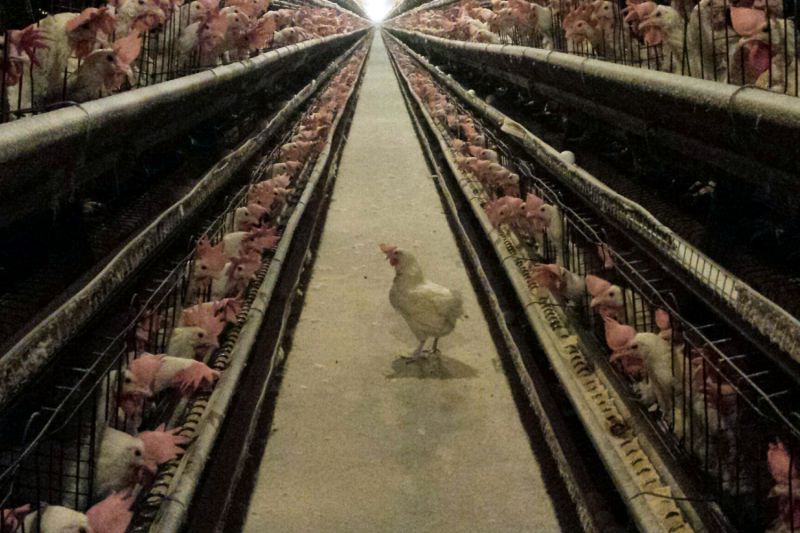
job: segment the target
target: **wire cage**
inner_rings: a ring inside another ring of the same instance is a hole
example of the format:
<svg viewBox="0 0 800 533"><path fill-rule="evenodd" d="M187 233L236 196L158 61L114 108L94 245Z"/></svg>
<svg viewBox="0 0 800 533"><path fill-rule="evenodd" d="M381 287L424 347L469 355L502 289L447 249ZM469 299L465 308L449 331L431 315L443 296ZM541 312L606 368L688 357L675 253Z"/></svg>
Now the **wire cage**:
<svg viewBox="0 0 800 533"><path fill-rule="evenodd" d="M793 0L699 0L667 3L627 0L599 0L594 2L569 0L541 0L529 4L527 10L522 11L506 2L459 3L449 3L399 16L393 22L404 29L427 32L441 37L497 44L510 44L554 50L626 65L737 85L750 85L798 97L798 35L797 31L798 3Z"/></svg>
<svg viewBox="0 0 800 533"><path fill-rule="evenodd" d="M42 0L32 6L21 6L14 10L13 21L21 25L15 29L0 21L0 122L6 122L99 98L116 92L148 86L232 62L254 57L265 51L309 39L353 30L364 23L351 13L308 3L265 2L269 9L260 18L250 17L233 4L227 13L224 0L220 2L221 11L205 11L201 5L184 0L117 0L107 3L101 0ZM87 8L107 9L102 17L94 10L95 21L72 27L78 13L87 14ZM311 15L315 12L323 14L328 23L322 24ZM135 3L139 7L130 14L127 8ZM116 70L109 72L107 66L112 64ZM138 38L140 26L146 28Z"/></svg>
<svg viewBox="0 0 800 533"><path fill-rule="evenodd" d="M70 368L63 382L69 385L58 386L49 396L48 403L32 410L26 417L21 437L10 425L0 428L0 526L0 533L41 530L42 511L53 504L84 512L101 498L98 485L98 461L104 433L113 429L135 434L138 428L154 428L163 422L172 425L188 410L188 404L176 390L168 390L156 395L140 415L132 415L119 401L128 376L126 371L132 362L146 354L169 353L171 339L180 325L182 310L187 306L211 300L211 288L198 288L194 281L196 235L188 244L190 249L131 302L125 326L109 340L105 348L91 357L92 363L86 368ZM294 127L288 128L253 166L247 183L225 202L225 208L206 225L201 235L218 244L226 234L236 231L234 211L248 204L248 192L252 184L272 177L271 165L282 160L281 148L299 131L301 125L298 121ZM288 196L287 205L271 214L269 222L281 231L317 163L318 153L311 151L292 180L293 191ZM260 268L244 293L242 306L234 324L229 324L220 337L234 337L257 291L257 286L269 267L272 251L266 250L263 254ZM219 342L220 347L205 354L204 361L211 369L224 370L231 343ZM307 114L320 110L321 93L307 107ZM330 111L334 119L342 111L335 108ZM195 397L209 393L197 390Z"/></svg>
<svg viewBox="0 0 800 533"><path fill-rule="evenodd" d="M794 532L800 530L800 501L796 494L800 476L795 466L800 440L797 385L746 339L688 293L684 285L637 245L625 228L614 227L603 220L602 210L570 193L542 174L522 149L507 144L482 124L423 68L417 67L416 73L429 79L459 117L468 115L489 149L497 153L499 163L519 176L519 196L532 192L557 210L558 216L548 232L538 238L513 225L509 227L524 244L526 253L534 259L528 273L530 286L535 290L534 264L550 264L567 270L574 281L585 284L579 294L555 294L548 298L539 289L540 302L562 313L575 328L594 363L607 368L636 401L643 418L683 466L695 489L693 496L722 511L716 514L721 530ZM618 291L621 304L612 313L605 313L590 290L587 275L604 280L606 293ZM649 230L651 240L661 247L674 247L674 243L650 220L633 220ZM450 141L455 138L468 142L465 132L436 118L438 130ZM489 198L505 192L486 190ZM610 332L622 333L623 343ZM397 55L406 53L392 45Z"/></svg>

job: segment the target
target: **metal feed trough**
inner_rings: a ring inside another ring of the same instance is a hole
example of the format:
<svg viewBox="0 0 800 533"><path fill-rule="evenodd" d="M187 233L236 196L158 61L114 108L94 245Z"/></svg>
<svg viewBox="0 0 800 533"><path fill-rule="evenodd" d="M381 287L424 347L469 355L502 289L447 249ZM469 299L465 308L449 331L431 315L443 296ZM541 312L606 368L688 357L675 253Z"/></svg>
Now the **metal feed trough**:
<svg viewBox="0 0 800 533"><path fill-rule="evenodd" d="M711 507L722 509L718 525L748 531L763 531L777 521L780 506L781 517L790 516L800 503L792 498L779 499L773 496L776 487L767 464L767 451L779 442L784 446L792 464L800 450L800 432L797 385L767 361L736 331L716 320L715 313L698 305L684 309L680 303L691 301L681 283L637 247L636 243L619 230L602 222L594 208L566 190L560 191L552 180L540 177L529 155L508 145L493 130L482 128L490 147L499 153L501 164L520 175L521 193L534 192L559 210L563 230L560 243L545 241L537 253L535 242L528 243L528 252L543 263L557 262L556 253L564 266L580 276L593 273L622 287L626 295L625 322L640 332L656 332L656 310L666 311L672 328L669 339L673 384L666 412L648 411L652 400L638 404L643 416L673 452L693 483L693 493ZM595 357L595 365L609 366L604 324L598 313L588 306L588 296L573 304L554 307L567 316ZM618 362L613 367L621 385L627 387L629 396L637 396L645 390L644 383L625 373ZM612 269L604 269L596 248L601 242L610 245L614 265ZM459 136L459 132L439 125L438 130L445 138ZM468 109L451 97L461 113L470 114ZM786 532L798 529L789 523Z"/></svg>
<svg viewBox="0 0 800 533"><path fill-rule="evenodd" d="M74 368L69 371L81 376L77 382L54 393L52 405L44 405L29 415L25 432L17 446L2 450L0 457L0 509L10 509L28 503L46 502L85 511L96 499L94 492L98 443L106 426L125 430L129 420L118 412L114 398L123 390L121 376L131 360L145 353L165 353L172 330L180 317L180 310L191 297L187 292L193 272L194 244L193 238L190 252L167 272L146 295L143 301L131 305L131 317L124 329L116 334L104 350L94 356L94 362L87 368ZM179 417L187 405L176 393L160 396L157 404L146 412L142 426L150 429L163 422L169 423ZM246 203L248 184L240 189L217 218L210 223L202 233L217 243L226 232L234 231L232 212ZM262 180L267 166L278 159L279 147L290 139L294 132L290 130L280 139L276 139L275 147L255 166L249 183ZM217 362L218 356L230 347L222 341L223 348L205 359L209 366L223 370L226 365ZM310 158L295 183L302 187L315 163L315 158ZM265 276L270 263L270 251L266 253L253 287ZM234 338L246 313L240 313L237 323L222 334ZM246 312L255 295L255 290L246 292L243 308ZM285 222L285 216L280 216L274 221L280 228ZM13 531L0 523L0 532Z"/></svg>

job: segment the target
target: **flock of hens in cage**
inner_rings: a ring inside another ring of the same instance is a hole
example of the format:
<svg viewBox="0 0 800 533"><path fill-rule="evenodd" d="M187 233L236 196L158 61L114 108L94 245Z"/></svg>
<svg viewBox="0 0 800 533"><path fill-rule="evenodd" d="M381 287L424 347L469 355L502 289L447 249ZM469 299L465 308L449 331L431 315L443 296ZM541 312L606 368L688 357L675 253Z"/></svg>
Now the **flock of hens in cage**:
<svg viewBox="0 0 800 533"><path fill-rule="evenodd" d="M182 0L113 0L103 7L85 9L79 14L68 12L51 15L22 29L7 32L4 61L0 64L0 81L7 96L2 109L14 118L64 102L84 102L111 94L121 89L144 85L164 79L164 72L184 74L190 69L202 68L250 57L259 52L355 29L359 23L356 17L338 13L332 8L316 7L270 10L270 0L227 0L222 8L220 0L197 0L186 3ZM154 71L147 80L140 74ZM147 46L143 58L143 38Z"/></svg>
<svg viewBox="0 0 800 533"><path fill-rule="evenodd" d="M488 219L495 228L507 227L525 241L533 243L539 254L555 258L555 264L533 262L530 266L533 281L552 295L554 302L563 308L580 308L588 294L588 306L604 323L605 341L611 352L609 358L629 379L641 403L660 414L680 441L690 441L689 448L706 467L719 472L723 490L732 494L752 491L759 482L741 480L739 468L729 461L737 454L734 434L740 409L737 405L737 392L728 380L707 363L716 356L698 346L684 346L684 334L674 335L670 315L665 309L655 309L653 315L637 294L594 274L578 275L565 267L563 247L576 247L567 235L559 208L532 191L520 198L520 175L503 163L498 149L471 115L464 111L428 72L407 55L399 53L397 62L406 73L412 88L446 138L458 169L481 185L488 199L484 206ZM772 531L791 531L800 526L800 476L793 456L781 440L769 444L764 461L773 481L769 495L777 501L778 510ZM596 245L597 264L613 280L616 255L604 242ZM560 155L567 162L574 163L574 153L566 151Z"/></svg>
<svg viewBox="0 0 800 533"><path fill-rule="evenodd" d="M797 53L794 21L784 11L783 1L774 0L702 0L698 2L674 0L668 6L648 0L628 0L625 8L610 0L556 0L534 3L523 0L492 0L490 9L473 0L465 0L440 9L425 9L399 17L396 23L399 27L451 39L498 44L534 44L544 48L595 56L621 63L658 69L704 79L740 84L748 84L797 95Z"/></svg>
<svg viewBox="0 0 800 533"><path fill-rule="evenodd" d="M187 397L214 386L221 373L205 364L226 335L227 327L240 321L243 300L262 266L262 254L277 247L280 237L276 223L286 208L287 197L298 185L298 177L312 165L327 139L335 117L347 102L363 58L363 49L340 69L275 154L271 165L263 170L265 179L252 183L223 225L198 240L194 254L179 268L189 284L170 309L142 309L135 324L132 350L104 380L99 397L111 401L96 414L101 425L92 493L88 499L96 503L84 513L59 505L35 502L0 511L0 531L122 533L129 527L135 497L153 483L158 466L181 455L190 440L179 434L182 428L142 427L147 413L168 390ZM127 0L115 5L55 15L21 30L8 32L8 58L3 81L9 89L21 85L33 88L34 103L62 100L62 72L68 71L66 90L68 100L90 100L118 90L135 77L134 62L141 49L142 34L185 12L191 13L176 42L182 57L199 53L201 67L246 57L268 46L274 48L318 36L330 35L363 25L363 21L341 13L332 14L330 8L308 7L268 11L268 0L230 0L221 9L218 0L198 0L181 7L181 1ZM156 338L168 338L165 353L152 354L145 351L159 345Z"/></svg>
<svg viewBox="0 0 800 533"><path fill-rule="evenodd" d="M142 427L157 395L169 390L187 396L214 386L221 373L207 364L229 326L241 321L243 298L263 264L264 253L275 248L281 239L276 224L300 175L317 156L355 81L357 64L351 61L335 77L266 170L268 178L250 185L243 203L227 215L234 231L201 237L187 266L188 287L172 309L147 312L135 325L135 347L120 371L112 371L106 393L112 398L99 445L91 507L84 513L57 505L37 507L34 502L0 511L0 531L90 531L94 533L122 533L128 528L136 495L152 483L159 466L179 456L190 443L178 428ZM0 122L17 120L70 103L81 103L177 77L306 40L348 32L363 26L365 21L329 7L270 8L270 0L110 0L105 6L54 14L21 29L7 31L0 38ZM524 0L461 0L430 9L413 10L391 22L395 27L449 39L496 44L524 44L606 59L620 63L798 95L796 28L780 0L673 0L669 6L645 0L627 0L626 8L611 0L554 0L535 3ZM430 74L401 53L397 61L407 73L413 91L445 133L458 168L480 182L492 199L484 208L494 227L507 226L542 250L554 246L555 263L530 265L534 280L566 309L589 296L589 307L601 318L611 359L636 386L640 400L661 412L682 416L682 408L697 413L688 424L703 423L694 432L718 435L735 425L736 393L727 381L704 366L702 357L684 359L673 354L684 352L681 335L674 335L669 313L659 308L652 315L635 304L629 291L597 274L573 274L564 263L561 246L569 246L559 208L535 193L520 194L520 177L502 161L497 149L470 116L461 113ZM800 529L800 474L793 454L778 440L770 444L765 460L773 481L769 494L777 503L776 532ZM614 269L614 254L601 242L595 253L605 271ZM461 310L459 296L448 295L452 318L442 331L449 332ZM149 354L154 335L168 338L164 354ZM164 319L169 313L180 316L173 329ZM384 247L389 259L397 262L397 248ZM673 420L676 433L687 424ZM574 163L574 155L565 151L562 156Z"/></svg>

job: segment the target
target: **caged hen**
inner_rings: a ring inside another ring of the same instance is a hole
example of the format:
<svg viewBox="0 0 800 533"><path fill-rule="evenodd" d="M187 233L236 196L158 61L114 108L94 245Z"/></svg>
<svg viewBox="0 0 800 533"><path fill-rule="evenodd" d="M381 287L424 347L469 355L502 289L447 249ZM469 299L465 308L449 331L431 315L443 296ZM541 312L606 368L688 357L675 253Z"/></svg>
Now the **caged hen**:
<svg viewBox="0 0 800 533"><path fill-rule="evenodd" d="M432 354L438 353L437 343L439 338L448 334L454 329L457 319L463 314L463 305L461 293L426 280L416 258L409 252L392 245L381 244L380 248L395 269L396 273L389 297L392 307L400 313L420 343L410 359L416 360L423 356L425 343L428 338L433 338Z"/></svg>

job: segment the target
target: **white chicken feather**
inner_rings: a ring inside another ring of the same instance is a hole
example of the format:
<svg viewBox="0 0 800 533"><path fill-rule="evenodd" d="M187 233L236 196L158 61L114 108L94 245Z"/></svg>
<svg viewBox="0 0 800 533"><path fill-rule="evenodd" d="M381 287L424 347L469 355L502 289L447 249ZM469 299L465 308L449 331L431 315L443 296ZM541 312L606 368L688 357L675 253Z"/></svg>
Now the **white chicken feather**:
<svg viewBox="0 0 800 533"><path fill-rule="evenodd" d="M463 314L463 301L460 292L426 280L416 258L410 253L393 246L381 245L381 249L386 254L391 265L395 267L396 273L389 297L392 307L400 313L420 343L411 359L416 359L422 356L426 339L433 338L433 353L437 353L438 339L452 332L458 318Z"/></svg>

